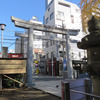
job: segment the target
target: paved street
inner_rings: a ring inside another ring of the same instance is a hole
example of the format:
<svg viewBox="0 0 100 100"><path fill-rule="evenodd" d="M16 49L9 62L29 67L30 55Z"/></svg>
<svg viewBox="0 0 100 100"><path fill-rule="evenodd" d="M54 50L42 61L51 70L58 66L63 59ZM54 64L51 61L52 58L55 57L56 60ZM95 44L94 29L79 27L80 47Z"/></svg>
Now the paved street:
<svg viewBox="0 0 100 100"><path fill-rule="evenodd" d="M58 77L46 76L34 76L33 79L33 81L35 84L34 88L36 88L48 93L52 94L56 96L61 97L61 81L64 79L62 77Z"/></svg>
<svg viewBox="0 0 100 100"><path fill-rule="evenodd" d="M49 76L34 76L33 79L33 83L35 83L34 89L35 88L41 90L47 93L49 93L58 97L62 97L61 88L61 83L63 80L63 78L61 77L57 77L53 76L55 77ZM78 91L85 92L85 80L87 79L83 78L81 79L72 79L74 80L66 79L66 82L67 80L70 84L70 88ZM70 92L71 98L71 100L85 100L85 98L86 100L85 95L76 93Z"/></svg>

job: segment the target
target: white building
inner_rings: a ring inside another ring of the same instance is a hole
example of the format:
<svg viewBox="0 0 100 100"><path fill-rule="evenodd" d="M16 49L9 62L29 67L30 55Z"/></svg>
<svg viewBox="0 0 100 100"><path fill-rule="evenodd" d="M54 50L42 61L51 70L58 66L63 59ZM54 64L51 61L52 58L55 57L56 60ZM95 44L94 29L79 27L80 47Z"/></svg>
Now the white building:
<svg viewBox="0 0 100 100"><path fill-rule="evenodd" d="M47 0L45 1L46 3L46 8L44 20L45 25L54 26L62 28L70 29L75 30L80 30L80 32L75 36L70 36L71 42L71 43L72 59L76 60L80 60L80 58L84 57L84 53L83 50L78 49L77 46L77 41L80 41L83 36L82 30L81 15L81 11L79 7L75 4L68 2L64 0ZM46 47L44 51L45 51L46 57L46 58L57 57L57 49L59 52L64 50L62 50L63 47L59 41L58 47L57 45L56 47L56 42L54 41L46 41ZM58 34L56 35L55 36L52 32L51 34L47 33L46 34L47 36L60 37L64 38L63 36ZM60 57L60 54L58 54L58 57Z"/></svg>
<svg viewBox="0 0 100 100"><path fill-rule="evenodd" d="M40 55L43 55L43 41L42 40L37 38L38 39L33 38L33 51L34 59L37 59L38 60ZM24 38L24 54L26 58L27 56L27 44L28 38ZM31 19L28 21L36 24L42 24L42 22L39 22L37 17L33 16L32 19ZM44 32L40 31L33 30L33 35L36 35L41 36L44 34L42 33ZM28 31L28 30L26 30L25 32L27 35ZM33 37L34 37L35 36L33 36Z"/></svg>

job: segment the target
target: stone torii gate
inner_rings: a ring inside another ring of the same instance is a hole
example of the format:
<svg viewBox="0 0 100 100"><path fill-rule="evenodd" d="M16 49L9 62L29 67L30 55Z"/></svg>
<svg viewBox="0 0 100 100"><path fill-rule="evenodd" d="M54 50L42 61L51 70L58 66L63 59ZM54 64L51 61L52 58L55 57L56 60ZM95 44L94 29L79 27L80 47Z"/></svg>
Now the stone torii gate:
<svg viewBox="0 0 100 100"><path fill-rule="evenodd" d="M70 43L69 37L69 33L71 33L75 32L76 33L80 31L78 30L72 30L59 28L47 26L45 25L37 24L22 20L23 19L19 19L15 17L11 16L12 23L13 21L16 27L18 27L28 29L28 45L27 49L28 47L27 55L27 59L26 74L26 84L24 85L29 86L33 85L32 82L32 75L33 59L33 54L32 56L33 52L33 31L36 30L46 32L50 32L55 34L59 34L66 35L66 52L67 64L68 74L68 78L71 79L73 78L73 71L71 57L70 46L69 42Z"/></svg>

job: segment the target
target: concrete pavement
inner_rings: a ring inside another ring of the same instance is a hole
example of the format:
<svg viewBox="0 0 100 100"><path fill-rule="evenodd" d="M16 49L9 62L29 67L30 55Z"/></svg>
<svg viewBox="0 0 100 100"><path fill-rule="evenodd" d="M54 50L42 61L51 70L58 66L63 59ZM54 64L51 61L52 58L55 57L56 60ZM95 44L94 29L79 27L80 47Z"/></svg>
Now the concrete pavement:
<svg viewBox="0 0 100 100"><path fill-rule="evenodd" d="M54 77L50 76L43 76L37 75L39 76L33 76L33 83L35 83L35 86L32 86L35 88L43 91L51 94L56 96L61 97L61 81L63 81L63 79L64 78L60 77L52 76Z"/></svg>

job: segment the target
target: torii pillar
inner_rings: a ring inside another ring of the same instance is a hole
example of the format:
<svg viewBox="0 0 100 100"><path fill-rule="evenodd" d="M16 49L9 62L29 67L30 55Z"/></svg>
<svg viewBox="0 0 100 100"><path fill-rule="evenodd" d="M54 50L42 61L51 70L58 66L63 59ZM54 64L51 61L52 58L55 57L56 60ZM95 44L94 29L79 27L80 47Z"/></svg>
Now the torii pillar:
<svg viewBox="0 0 100 100"><path fill-rule="evenodd" d="M26 71L25 85L27 87L35 86L34 85L36 84L32 83L32 78L33 80L32 76L33 77L32 73L33 69L33 31L34 31L32 27L31 26L33 25L28 26L29 24L26 25L27 21L26 21L16 18L12 19L14 18L12 16L11 18L14 23L19 22L20 22L22 23L18 25L17 26L18 27L28 29L28 38L27 51L27 58ZM23 25L23 27L21 27L21 24L24 24ZM16 24L14 25L16 26ZM25 22L26 22L26 23L25 24Z"/></svg>
<svg viewBox="0 0 100 100"><path fill-rule="evenodd" d="M33 74L32 76L33 64L33 29L31 28L29 29L28 30L28 38L27 51L27 60L26 73L26 84L24 84L28 87L35 85L32 83L32 78Z"/></svg>

